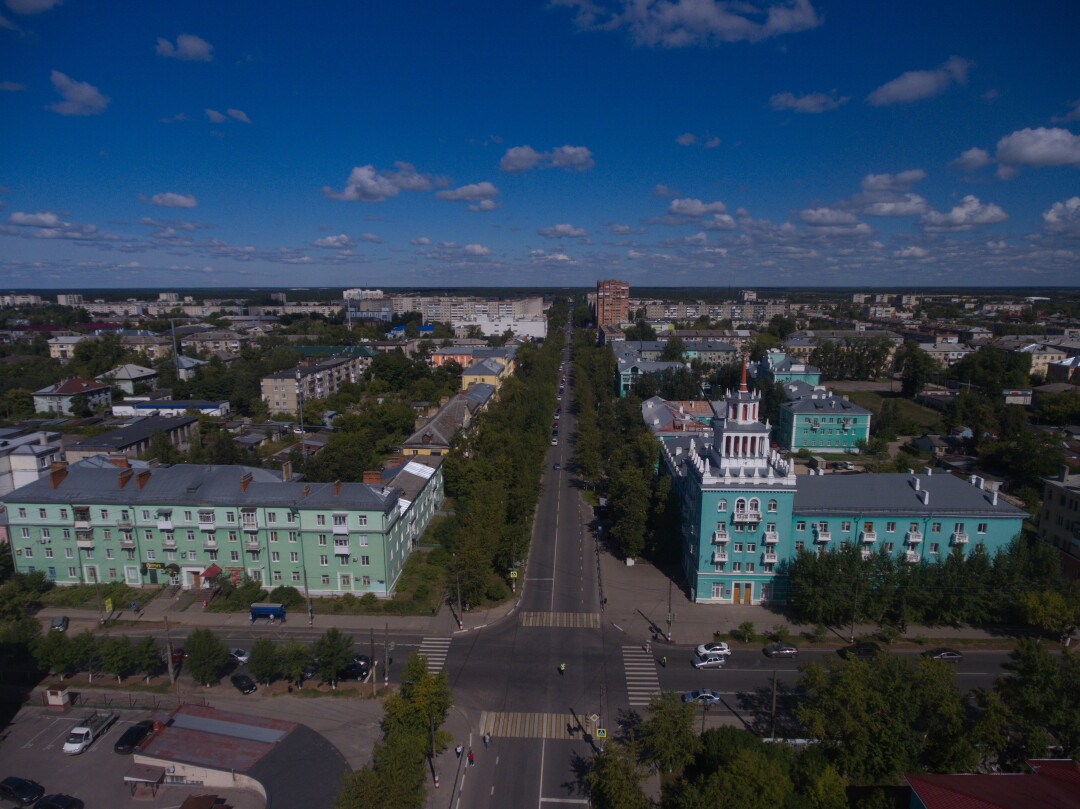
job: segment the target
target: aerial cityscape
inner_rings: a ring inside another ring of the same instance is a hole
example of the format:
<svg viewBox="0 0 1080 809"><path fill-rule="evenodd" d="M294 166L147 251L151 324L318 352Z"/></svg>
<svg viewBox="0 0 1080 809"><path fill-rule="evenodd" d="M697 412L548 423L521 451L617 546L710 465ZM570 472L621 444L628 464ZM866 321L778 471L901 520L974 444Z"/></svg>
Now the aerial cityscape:
<svg viewBox="0 0 1080 809"><path fill-rule="evenodd" d="M599 809L1080 809L1080 394L1080 92L1074 3L849 4L822 0L557 0L504 4L83 3L78 0L0 0L0 100L7 124L0 192L0 801L41 809L443 808L577 805Z"/></svg>

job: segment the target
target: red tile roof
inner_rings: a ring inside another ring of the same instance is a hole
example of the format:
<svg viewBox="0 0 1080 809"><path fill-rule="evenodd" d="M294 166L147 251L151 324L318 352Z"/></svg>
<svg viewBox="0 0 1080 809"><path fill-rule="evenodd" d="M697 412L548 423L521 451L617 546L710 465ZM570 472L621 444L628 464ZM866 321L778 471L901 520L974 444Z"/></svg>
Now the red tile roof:
<svg viewBox="0 0 1080 809"><path fill-rule="evenodd" d="M95 392L108 389L108 385L102 384L94 381L77 378L69 378L36 392L42 395L75 395L80 393Z"/></svg>
<svg viewBox="0 0 1080 809"><path fill-rule="evenodd" d="M1062 809L1080 809L1080 765L1071 760L1033 760L1028 762L1035 774L994 774L904 775L907 781L925 809Z"/></svg>

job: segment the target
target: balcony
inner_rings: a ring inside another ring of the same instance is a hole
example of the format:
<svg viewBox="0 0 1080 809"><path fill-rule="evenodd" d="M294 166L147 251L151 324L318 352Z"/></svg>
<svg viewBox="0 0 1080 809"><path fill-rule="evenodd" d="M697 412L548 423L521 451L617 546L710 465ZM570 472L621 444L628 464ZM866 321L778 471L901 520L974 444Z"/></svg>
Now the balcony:
<svg viewBox="0 0 1080 809"><path fill-rule="evenodd" d="M769 564L775 564L778 560L778 555L774 552L765 551L763 555L763 559L764 563Z"/></svg>
<svg viewBox="0 0 1080 809"><path fill-rule="evenodd" d="M258 550L261 548L261 544L259 538L255 536L245 537L245 549L250 550Z"/></svg>
<svg viewBox="0 0 1080 809"><path fill-rule="evenodd" d="M826 543L831 541L831 532L826 530L822 530L818 529L815 534L815 541L819 543Z"/></svg>
<svg viewBox="0 0 1080 809"><path fill-rule="evenodd" d="M969 537L967 533L958 531L953 533L951 538L953 543L959 545L968 543Z"/></svg>
<svg viewBox="0 0 1080 809"><path fill-rule="evenodd" d="M74 513L74 527L76 530L83 529L90 529L91 525L90 516L89 512L84 512L77 510Z"/></svg>
<svg viewBox="0 0 1080 809"><path fill-rule="evenodd" d="M344 523L339 524L335 522L332 527L333 534L339 536L344 535L348 536L349 530L348 525Z"/></svg>
<svg viewBox="0 0 1080 809"><path fill-rule="evenodd" d="M712 555L712 563L717 564L726 563L728 560L728 555L727 551L723 550L715 550Z"/></svg>
<svg viewBox="0 0 1080 809"><path fill-rule="evenodd" d="M860 532L860 541L867 544L876 542L877 538L876 532L872 531L864 531L866 530Z"/></svg>
<svg viewBox="0 0 1080 809"><path fill-rule="evenodd" d="M923 535L921 531L914 530L910 530L906 533L905 538L906 542L913 545L923 543Z"/></svg>
<svg viewBox="0 0 1080 809"><path fill-rule="evenodd" d="M198 519L198 526L200 530L207 531L212 531L216 530L216 523L213 513L200 513Z"/></svg>
<svg viewBox="0 0 1080 809"><path fill-rule="evenodd" d="M864 560L868 560L872 558L874 554L874 551L868 548L861 549L861 558Z"/></svg>
<svg viewBox="0 0 1080 809"><path fill-rule="evenodd" d="M350 553L350 547L348 541L342 542L336 541L334 545L334 553L337 555L343 555L348 556Z"/></svg>
<svg viewBox="0 0 1080 809"><path fill-rule="evenodd" d="M130 531L133 529L133 525L130 519L122 519L116 522L117 529L121 531Z"/></svg>
<svg viewBox="0 0 1080 809"><path fill-rule="evenodd" d="M259 530L259 526L256 520L252 519L253 520L244 519L242 526L242 530L249 532L255 532Z"/></svg>
<svg viewBox="0 0 1080 809"><path fill-rule="evenodd" d="M158 530L167 531L174 531L174 524L171 517L167 517L159 516L157 519L157 526Z"/></svg>
<svg viewBox="0 0 1080 809"><path fill-rule="evenodd" d="M165 537L163 540L163 547L167 549L176 549L176 541L174 537Z"/></svg>
<svg viewBox="0 0 1080 809"><path fill-rule="evenodd" d="M779 540L778 536L778 532L774 531L766 531L764 534L764 541L766 545L773 545L777 544Z"/></svg>
<svg viewBox="0 0 1080 809"><path fill-rule="evenodd" d="M904 557L906 562L913 563L918 563L921 557L918 551L909 550L905 552Z"/></svg>
<svg viewBox="0 0 1080 809"><path fill-rule="evenodd" d="M76 543L78 548L92 549L94 545L94 539L92 531L86 530L76 530Z"/></svg>
<svg viewBox="0 0 1080 809"><path fill-rule="evenodd" d="M136 543L133 536L129 533L121 534L120 540L120 544L122 548L134 548Z"/></svg>
<svg viewBox="0 0 1080 809"><path fill-rule="evenodd" d="M730 536L725 529L715 531L712 536L712 542L715 544L726 543L730 540Z"/></svg>
<svg viewBox="0 0 1080 809"><path fill-rule="evenodd" d="M762 518L760 511L748 510L742 511L734 511L734 521L737 523L760 523Z"/></svg>
<svg viewBox="0 0 1080 809"><path fill-rule="evenodd" d="M212 536L205 536L203 544L205 548L210 549L214 549L218 547L218 543L216 537ZM175 547L175 541L172 546Z"/></svg>

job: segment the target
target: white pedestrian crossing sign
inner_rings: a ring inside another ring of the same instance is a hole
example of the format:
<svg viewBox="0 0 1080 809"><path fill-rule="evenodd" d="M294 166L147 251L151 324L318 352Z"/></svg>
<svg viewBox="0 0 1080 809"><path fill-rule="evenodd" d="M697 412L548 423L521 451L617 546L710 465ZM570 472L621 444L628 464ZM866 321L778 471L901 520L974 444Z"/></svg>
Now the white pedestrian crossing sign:
<svg viewBox="0 0 1080 809"><path fill-rule="evenodd" d="M595 734L597 738L607 738L607 730L604 728L598 728Z"/></svg>

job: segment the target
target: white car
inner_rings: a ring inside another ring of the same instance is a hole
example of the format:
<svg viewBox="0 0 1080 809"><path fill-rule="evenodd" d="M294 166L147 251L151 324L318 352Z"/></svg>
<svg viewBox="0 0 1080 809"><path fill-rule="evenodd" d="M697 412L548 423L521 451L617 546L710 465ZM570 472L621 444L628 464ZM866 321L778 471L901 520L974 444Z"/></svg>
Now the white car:
<svg viewBox="0 0 1080 809"><path fill-rule="evenodd" d="M230 657L242 665L248 664L249 659L249 654L246 650L238 648L234 648L229 650Z"/></svg>
<svg viewBox="0 0 1080 809"><path fill-rule="evenodd" d="M695 649L695 653L698 657L703 658L713 656L727 656L731 654L731 650L727 643L723 642L712 642L700 645Z"/></svg>

